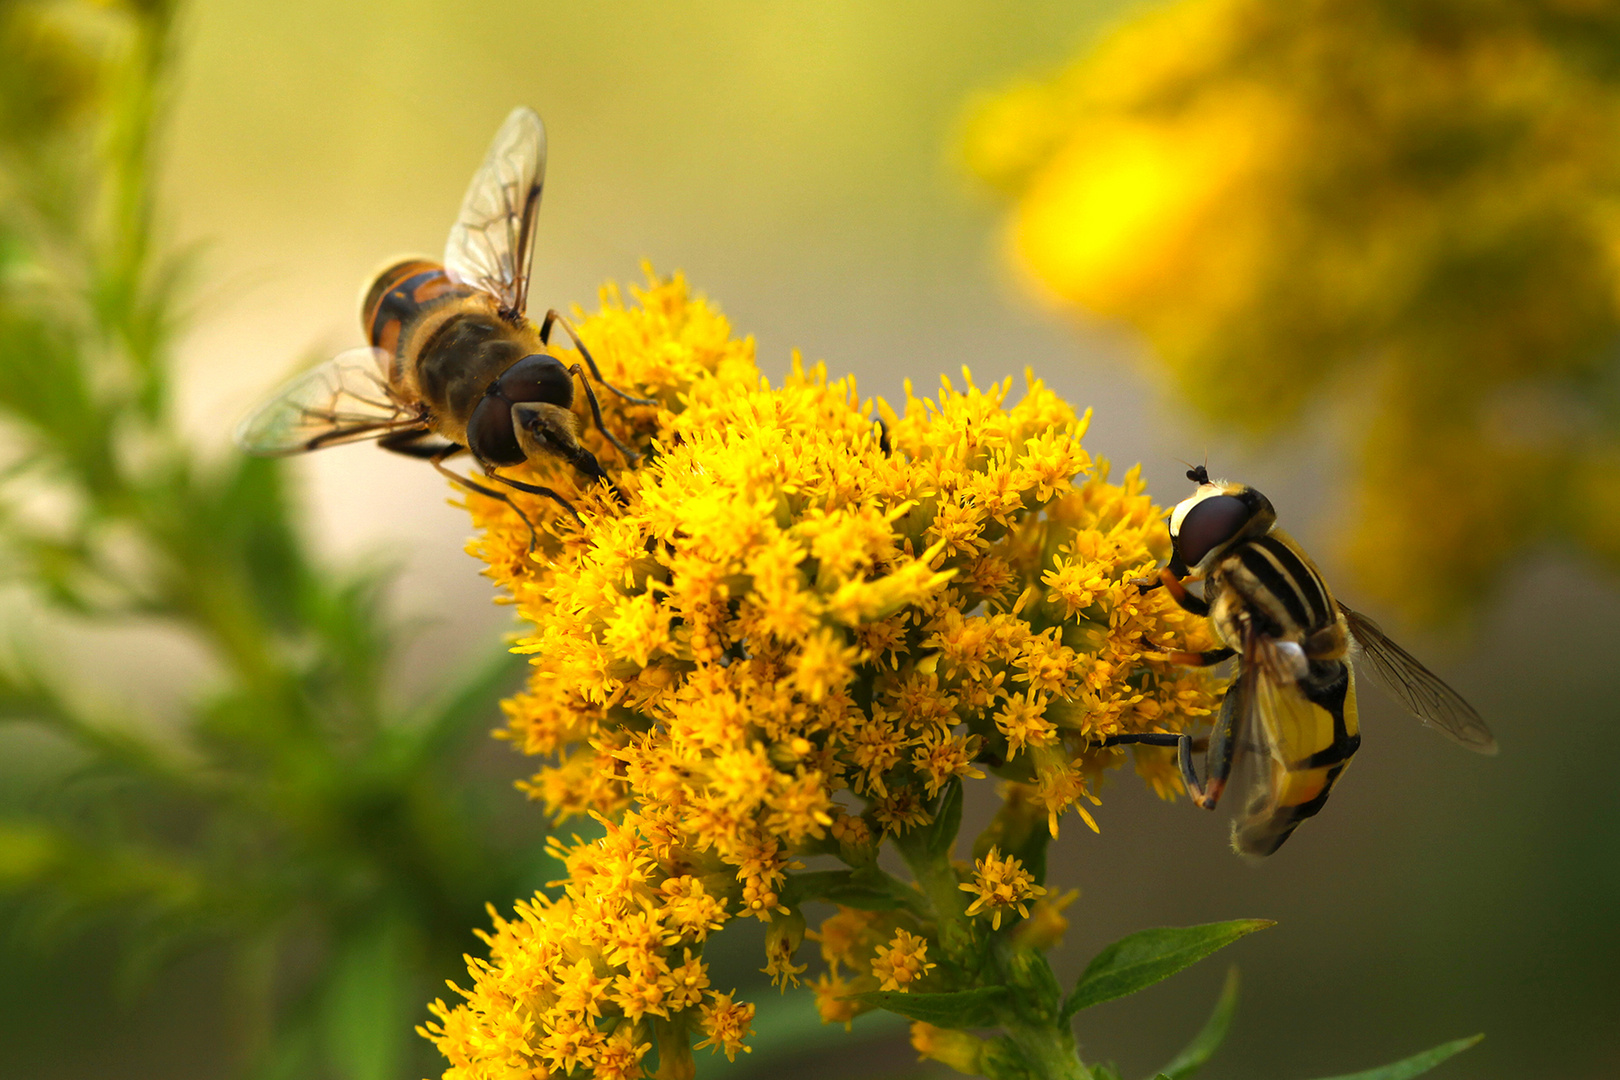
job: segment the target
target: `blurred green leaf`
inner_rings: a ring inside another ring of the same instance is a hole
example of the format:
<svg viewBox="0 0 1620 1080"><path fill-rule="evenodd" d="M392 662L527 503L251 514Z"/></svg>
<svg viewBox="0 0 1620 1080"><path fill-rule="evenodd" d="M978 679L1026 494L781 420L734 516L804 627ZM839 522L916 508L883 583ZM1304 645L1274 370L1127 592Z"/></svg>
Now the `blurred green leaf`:
<svg viewBox="0 0 1620 1080"><path fill-rule="evenodd" d="M1009 1003L1012 994L1006 987L989 986L962 991L939 993L915 993L892 991L873 991L851 996L851 1000L943 1028L966 1029L994 1026L998 1021L998 1011Z"/></svg>
<svg viewBox="0 0 1620 1080"><path fill-rule="evenodd" d="M1171 1062L1161 1069L1158 1075L1169 1080L1185 1080L1208 1062L1227 1036L1238 1002L1240 986L1239 969L1234 965L1229 970L1212 1014L1194 1038Z"/></svg>
<svg viewBox="0 0 1620 1080"><path fill-rule="evenodd" d="M1485 1037L1482 1033L1474 1036L1455 1040L1395 1063L1365 1071L1322 1080L1410 1080L1427 1072L1451 1057L1475 1045Z"/></svg>
<svg viewBox="0 0 1620 1080"><path fill-rule="evenodd" d="M1269 920L1237 920L1182 928L1156 928L1132 934L1107 947L1090 962L1064 1006L1063 1016L1067 1017L1082 1009L1136 992L1181 970L1200 959L1252 932L1275 924Z"/></svg>
<svg viewBox="0 0 1620 1080"><path fill-rule="evenodd" d="M412 999L411 960L406 954L411 944L408 925L401 918L381 912L372 924L357 926L336 948L326 992L322 997L319 1013L329 1057L345 1080L396 1080L404 1062L399 1032L406 1030L421 1004Z"/></svg>
<svg viewBox="0 0 1620 1080"><path fill-rule="evenodd" d="M922 899L915 889L874 866L847 870L817 871L789 875L782 894L782 903L794 908L807 901L818 900L864 910L879 911L918 907Z"/></svg>

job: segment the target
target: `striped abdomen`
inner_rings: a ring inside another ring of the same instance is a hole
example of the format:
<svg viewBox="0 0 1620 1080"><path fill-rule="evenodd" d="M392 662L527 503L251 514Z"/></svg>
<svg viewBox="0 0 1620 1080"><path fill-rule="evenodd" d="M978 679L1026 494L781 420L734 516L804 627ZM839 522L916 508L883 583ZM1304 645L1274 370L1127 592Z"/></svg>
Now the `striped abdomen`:
<svg viewBox="0 0 1620 1080"><path fill-rule="evenodd" d="M383 349L397 358L400 344L408 329L427 309L450 297L469 294L471 290L452 281L441 264L425 259L408 259L394 264L379 274L369 288L362 304L362 328L372 346Z"/></svg>
<svg viewBox="0 0 1620 1080"><path fill-rule="evenodd" d="M1330 590L1309 557L1284 534L1276 531L1239 543L1223 558L1214 573L1224 600L1211 608L1217 632L1241 642L1245 620L1263 638L1292 644L1293 654L1272 645L1260 652L1271 659L1264 674L1251 673L1256 702L1253 722L1266 726L1263 743L1271 749L1271 760L1258 766L1270 772L1262 792L1234 833L1234 845L1244 854L1265 855L1275 850L1301 822L1319 812L1361 742L1353 674L1348 658L1348 633Z"/></svg>

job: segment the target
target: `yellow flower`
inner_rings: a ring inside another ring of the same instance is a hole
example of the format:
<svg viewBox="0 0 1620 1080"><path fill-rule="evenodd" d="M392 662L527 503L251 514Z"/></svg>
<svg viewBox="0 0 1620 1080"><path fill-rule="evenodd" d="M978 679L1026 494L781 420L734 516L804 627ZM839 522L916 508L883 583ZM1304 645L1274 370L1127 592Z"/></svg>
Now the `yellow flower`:
<svg viewBox="0 0 1620 1080"><path fill-rule="evenodd" d="M1027 918L1018 925L1013 935L1013 941L1016 947L1044 950L1060 945L1069 921L1062 911L1079 898L1079 890L1071 890L1055 897L1050 897L1049 893L1034 902Z"/></svg>
<svg viewBox="0 0 1620 1080"><path fill-rule="evenodd" d="M928 947L927 940L902 928L897 930L889 945L878 947L871 965L873 975L879 979L879 990L908 992L912 984L938 965L926 961Z"/></svg>
<svg viewBox="0 0 1620 1080"><path fill-rule="evenodd" d="M1032 875L1023 869L1019 860L1012 856L1000 857L996 848L992 847L984 858L975 862L974 882L961 884L960 889L974 894L976 898L967 909L967 914L973 916L988 910L992 917L992 927L998 930L1003 913L1009 908L1016 909L1021 917L1028 917L1027 900L1045 895L1046 889L1034 884Z"/></svg>
<svg viewBox="0 0 1620 1080"><path fill-rule="evenodd" d="M584 411L581 437L627 495L623 503L587 489L561 463L532 462L513 473L576 494L584 528L543 499L466 497L479 536L471 545L526 626L515 648L532 659L528 687L506 704L505 739L545 760L522 787L555 817L595 816L606 836L554 846L569 870L559 897L519 903L515 921L497 920L487 959L473 959L464 1003L436 1006L427 1031L452 1063L448 1080L480 1080L540 1069L635 1070L635 1048L700 1028L728 1056L741 1047L753 1008L709 989L701 943L739 915L771 923L765 970L784 987L806 969L792 961L803 917L783 900L800 856L836 856L852 867L871 866L883 839L931 822L942 788L984 775L981 761L1001 761L1024 777L1033 818L1050 822L1091 795L1087 774L1125 760L1099 745L1112 732L1180 730L1210 713L1217 687L1205 675L1172 668L1138 642L1188 638L1186 617L1170 600L1126 584L1167 552L1165 528L1134 469L1117 486L1079 443L1088 421L1031 376L1021 398L1008 379L985 389L948 382L936 400L908 394L901 410L860 399L853 384L797 362L779 386L760 377L751 346L679 278L654 282L628 306L613 289L580 330L607 380L658 400L656 408L602 395L604 423L644 456L628 469ZM815 935L832 970L815 984L823 1017L846 1020L858 1010L837 998L883 986L907 989L932 968L924 928L907 914L839 911ZM1044 579L1062 568L1085 582L1091 599L1074 610ZM541 532L535 551L519 509Z"/></svg>
<svg viewBox="0 0 1620 1080"><path fill-rule="evenodd" d="M825 972L819 976L812 986L819 1017L823 1023L843 1023L848 1030L854 1018L869 1008L850 998L864 988L855 981L831 972Z"/></svg>
<svg viewBox="0 0 1620 1080"><path fill-rule="evenodd" d="M755 1007L751 1004L733 1002L731 994L713 994L711 1002L702 1008L701 1026L707 1037L696 1045L696 1050L712 1045L715 1052L724 1052L729 1060L734 1060L737 1052L751 1053L752 1048L742 1044L750 1030Z"/></svg>

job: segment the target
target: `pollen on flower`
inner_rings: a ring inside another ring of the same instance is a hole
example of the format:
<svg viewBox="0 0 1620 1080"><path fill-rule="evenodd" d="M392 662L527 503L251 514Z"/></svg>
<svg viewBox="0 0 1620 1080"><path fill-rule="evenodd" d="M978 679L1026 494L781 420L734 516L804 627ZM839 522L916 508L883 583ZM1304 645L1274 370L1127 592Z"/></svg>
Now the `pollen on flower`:
<svg viewBox="0 0 1620 1080"><path fill-rule="evenodd" d="M993 929L999 929L1003 914L1010 909L1018 912L1021 917L1028 917L1027 901L1046 894L1046 889L1035 884L1032 875L1023 868L1019 860L1012 856L1001 857L995 847L991 847L985 858L976 861L973 882L959 885L961 890L974 894L975 898L966 911L970 917L988 911L991 915Z"/></svg>
<svg viewBox="0 0 1620 1080"><path fill-rule="evenodd" d="M531 658L529 684L506 704L505 740L542 760L521 787L555 819L595 817L606 835L555 846L569 871L558 896L521 902L512 920L497 919L459 1005L436 1004L426 1031L451 1062L447 1080L483 1080L559 1072L639 1076L646 1047L701 1030L716 1050L742 1050L753 1008L710 988L701 945L731 920L748 916L771 924L765 970L782 986L797 980L794 873L812 855L870 867L883 840L931 822L943 789L997 767L1021 778L1033 819L1053 829L1072 806L1089 823L1098 773L1126 760L1102 744L1112 733L1183 730L1210 715L1220 688L1206 673L1173 667L1142 641L1206 649L1200 625L1160 592L1141 594L1130 582L1168 555L1168 533L1136 470L1111 483L1108 464L1081 446L1088 420L1032 376L979 387L968 373L929 399L908 388L898 408L861 398L854 383L794 359L783 380L765 381L752 346L678 276L623 296L614 288L578 326L606 381L657 402L642 406L602 393L602 423L641 456L628 467L580 400L581 438L626 496L586 486L564 462L536 461L511 469L512 477L566 492L585 518L583 528L550 501L512 492L513 505L474 493L463 496L479 535L470 546L524 625L514 650ZM907 913L840 911L814 934L831 969L813 984L823 1018L846 1020L859 1011L846 997L882 986L907 990L931 970L925 928ZM984 883L992 916L1028 898L1014 876ZM1173 782L1145 752L1137 764L1162 789Z"/></svg>

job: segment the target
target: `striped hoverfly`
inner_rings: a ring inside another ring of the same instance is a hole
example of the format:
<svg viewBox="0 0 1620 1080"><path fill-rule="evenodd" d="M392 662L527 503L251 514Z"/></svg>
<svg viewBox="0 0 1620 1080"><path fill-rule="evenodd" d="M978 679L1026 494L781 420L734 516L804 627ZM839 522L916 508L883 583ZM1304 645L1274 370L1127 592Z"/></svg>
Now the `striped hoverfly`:
<svg viewBox="0 0 1620 1080"><path fill-rule="evenodd" d="M234 437L247 452L268 456L290 455L362 440L374 440L390 451L425 460L460 486L515 506L505 492L452 471L443 462L468 452L490 483L552 500L579 521L574 505L558 491L502 475L499 470L546 457L563 460L587 483L601 482L624 501L596 457L579 443L580 424L573 410L577 377L598 428L630 464L637 458L604 424L600 405L584 369L600 384L632 404L656 404L607 384L573 326L554 308L537 327L526 315L535 222L546 166L546 134L538 114L522 106L508 115L468 188L441 263L418 256L395 261L373 279L363 297L360 322L370 344L344 352L293 380L242 421ZM555 325L564 329L584 362L570 365L546 350Z"/></svg>
<svg viewBox="0 0 1620 1080"><path fill-rule="evenodd" d="M1275 527L1276 515L1270 500L1250 486L1212 480L1201 465L1186 474L1199 488L1171 512L1172 557L1156 576L1135 582L1144 592L1162 586L1187 611L1207 618L1220 646L1198 654L1154 649L1176 664L1210 666L1236 657L1237 668L1205 747L1205 778L1200 781L1193 763L1194 740L1186 734L1138 733L1110 737L1104 745L1140 744L1175 747L1184 785L1196 806L1214 810L1236 768L1247 764L1252 790L1242 818L1233 825L1232 843L1238 853L1259 858L1275 852L1300 823L1319 812L1360 744L1352 655L1365 659L1404 706L1422 722L1477 753L1495 754L1498 746L1482 718L1460 695L1384 634L1371 620L1336 600L1311 559L1291 537ZM1187 591L1188 581L1203 581L1202 597Z"/></svg>

